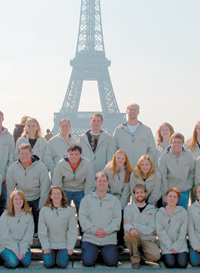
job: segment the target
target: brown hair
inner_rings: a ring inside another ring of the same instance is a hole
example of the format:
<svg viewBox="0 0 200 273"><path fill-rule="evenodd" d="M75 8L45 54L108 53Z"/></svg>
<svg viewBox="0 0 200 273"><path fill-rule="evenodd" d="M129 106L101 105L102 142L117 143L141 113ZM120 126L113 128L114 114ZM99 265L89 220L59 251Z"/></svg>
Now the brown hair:
<svg viewBox="0 0 200 273"><path fill-rule="evenodd" d="M38 138L42 137L42 134L40 126L38 121L36 120L38 119L32 118L29 117L26 121L26 122L22 136L24 136L28 135L27 126L28 122L32 122L36 123L36 124L38 127L37 131L36 129L35 137Z"/></svg>
<svg viewBox="0 0 200 273"><path fill-rule="evenodd" d="M170 136L174 133L174 129L172 125L166 122L165 122L161 124L156 134L156 138L158 142L162 142L163 141L163 137L161 135L161 130L163 126L167 126L169 128L170 132Z"/></svg>
<svg viewBox="0 0 200 273"><path fill-rule="evenodd" d="M156 169L155 165L153 161L149 155L143 155L143 157L142 155L138 161L137 166L138 167L135 167L133 171L136 178L142 177L143 179L143 175L144 175L141 169L141 165L144 160L148 160L151 166L151 167L148 173L147 172L147 177L149 177L154 174L156 173Z"/></svg>
<svg viewBox="0 0 200 273"><path fill-rule="evenodd" d="M175 192L177 195L179 200L180 196L180 191L177 189L179 188L173 187L169 189L168 189L166 193L165 194L166 197L170 192Z"/></svg>
<svg viewBox="0 0 200 273"><path fill-rule="evenodd" d="M130 175L133 170L133 168L131 166L129 159L125 150L118 150L118 152L117 150L113 156L112 160L107 163L106 167L111 168L109 169L113 169L113 180L116 173L117 175L118 171L117 168L116 159L117 155L121 153L124 154L125 158L125 164L124 162L125 172L125 181L123 182L127 182L126 183L130 181Z"/></svg>
<svg viewBox="0 0 200 273"><path fill-rule="evenodd" d="M102 122L103 122L103 116L99 113L95 113L90 116L90 120L92 120L93 117L100 117Z"/></svg>
<svg viewBox="0 0 200 273"><path fill-rule="evenodd" d="M193 151L196 150L197 136L197 128L200 124L200 120L199 122L198 120L194 128L192 137L188 140L187 145L187 149L189 149Z"/></svg>
<svg viewBox="0 0 200 273"><path fill-rule="evenodd" d="M71 124L69 119L64 118L62 119L61 119L59 123L59 128L63 122L68 122L70 127L71 127Z"/></svg>
<svg viewBox="0 0 200 273"><path fill-rule="evenodd" d="M20 150L24 149L28 149L32 154L32 150L30 145L26 143L22 143L22 145L21 143L18 149L18 154L20 151Z"/></svg>
<svg viewBox="0 0 200 273"><path fill-rule="evenodd" d="M141 184L136 184L133 189L133 193L135 194L136 189L143 189L146 193L147 191L145 185Z"/></svg>
<svg viewBox="0 0 200 273"><path fill-rule="evenodd" d="M55 208L53 204L53 202L51 198L52 193L54 189L59 189L61 191L62 197L61 203L61 207L64 208L68 207L68 203L67 198L65 194L63 189L61 187L57 186L51 186L51 188L48 194L47 201L46 199L45 206L50 206L51 210L53 210Z"/></svg>
<svg viewBox="0 0 200 273"><path fill-rule="evenodd" d="M107 176L106 177L109 182L109 179L108 174L102 171L101 171L97 173L96 172L95 179L96 181L98 178L99 177Z"/></svg>
<svg viewBox="0 0 200 273"><path fill-rule="evenodd" d="M67 150L68 154L70 151L76 151L76 150L80 152L81 155L82 153L82 147L78 145L74 144L73 144L69 146Z"/></svg>
<svg viewBox="0 0 200 273"><path fill-rule="evenodd" d="M172 143L175 138L180 139L181 139L184 144L184 137L181 133L175 132L177 133L173 133L171 136L170 140L170 144L172 144Z"/></svg>
<svg viewBox="0 0 200 273"><path fill-rule="evenodd" d="M7 215L13 217L15 216L15 212L13 202L13 200L16 194L17 194L22 198L23 202L22 208L26 214L28 213L32 214L31 211L31 210L27 202L26 198L24 194L21 190L15 190L11 193L9 202Z"/></svg>

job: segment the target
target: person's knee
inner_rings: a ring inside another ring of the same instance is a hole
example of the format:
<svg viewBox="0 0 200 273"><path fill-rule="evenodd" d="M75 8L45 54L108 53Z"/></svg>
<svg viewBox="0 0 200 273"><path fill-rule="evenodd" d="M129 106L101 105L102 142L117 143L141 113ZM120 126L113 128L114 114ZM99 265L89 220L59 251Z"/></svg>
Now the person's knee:
<svg viewBox="0 0 200 273"><path fill-rule="evenodd" d="M149 257L151 261L155 262L159 260L161 255L160 254L159 248L158 250L154 249L156 250L151 251L151 253L149 253Z"/></svg>
<svg viewBox="0 0 200 273"><path fill-rule="evenodd" d="M51 268L55 265L51 262L46 262L44 261L43 263L45 268Z"/></svg>
<svg viewBox="0 0 200 273"><path fill-rule="evenodd" d="M5 267L10 268L15 268L19 265L19 261L17 260L12 260L14 259L10 260L8 261L10 262L5 262L4 265Z"/></svg>

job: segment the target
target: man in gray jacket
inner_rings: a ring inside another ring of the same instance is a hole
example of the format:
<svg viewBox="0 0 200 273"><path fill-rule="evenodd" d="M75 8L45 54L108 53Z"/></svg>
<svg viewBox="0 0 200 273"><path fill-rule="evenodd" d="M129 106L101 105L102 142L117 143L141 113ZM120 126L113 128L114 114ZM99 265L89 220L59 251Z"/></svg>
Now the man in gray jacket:
<svg viewBox="0 0 200 273"><path fill-rule="evenodd" d="M37 156L33 156L31 148L29 144L24 143L19 146L18 154L19 160L14 162L9 168L7 172L7 189L8 191L7 204L9 204L9 196L14 190L16 188L24 192L27 200L28 204L32 209L33 216L35 225L35 237L37 237L38 223L39 210L43 207L48 195L50 188L50 182L47 169L45 165L41 162Z"/></svg>
<svg viewBox="0 0 200 273"><path fill-rule="evenodd" d="M0 216L3 212L6 204L7 193L6 184L6 175L8 167L13 163L14 157L14 146L15 148L14 140L13 136L9 133L7 129L3 127L4 116L3 112L0 111L0 175L2 178L2 194L0 197Z"/></svg>
<svg viewBox="0 0 200 273"><path fill-rule="evenodd" d="M81 202L79 214L79 219L82 229L83 233L82 252L82 261L85 266L93 266L98 258L99 250L106 265L111 266L117 266L118 261L117 240L117 231L119 230L121 221L121 208L120 201L115 197L107 192L109 182L107 174L103 172L96 173L95 182L96 188L95 192L90 193L83 198Z"/></svg>
<svg viewBox="0 0 200 273"><path fill-rule="evenodd" d="M126 245L130 252L131 260L133 268L139 268L140 266L141 259L152 262L156 262L160 257L160 251L155 241L156 219L156 210L154 206L149 204L145 202L147 194L145 186L141 184L137 184L133 190L134 196L136 201L129 205L125 207L124 216L124 223L125 237L124 237Z"/></svg>
<svg viewBox="0 0 200 273"><path fill-rule="evenodd" d="M115 151L115 145L113 139L113 137L111 136L106 132L101 129L101 127L103 124L103 116L99 113L95 113L91 115L90 120L91 130L87 131L86 133L79 136L78 141L79 145L82 147L83 155L90 160L93 166L94 171L95 175L98 172L103 170L107 162L111 160Z"/></svg>
<svg viewBox="0 0 200 273"><path fill-rule="evenodd" d="M156 147L154 138L152 132L150 128L146 126L138 120L138 116L140 112L139 105L135 103L130 103L132 104L128 105L126 111L128 118L127 122L118 126L115 130L113 135L114 137L115 143L117 150L122 149L126 151L130 161L132 167L135 168L139 159L142 155L147 154L154 160L156 153Z"/></svg>

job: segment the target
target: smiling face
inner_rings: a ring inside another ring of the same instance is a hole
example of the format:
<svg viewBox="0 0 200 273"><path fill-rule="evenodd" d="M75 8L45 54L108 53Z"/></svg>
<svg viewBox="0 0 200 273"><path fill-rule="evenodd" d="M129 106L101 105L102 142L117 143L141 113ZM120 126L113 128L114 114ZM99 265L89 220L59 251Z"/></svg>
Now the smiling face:
<svg viewBox="0 0 200 273"><path fill-rule="evenodd" d="M163 139L168 139L169 141L171 133L171 132L168 126L164 125L165 126L162 126L160 133Z"/></svg>
<svg viewBox="0 0 200 273"><path fill-rule="evenodd" d="M62 195L61 190L59 189L54 189L53 188L52 193L50 197L52 200L54 207L59 207L61 205Z"/></svg>
<svg viewBox="0 0 200 273"><path fill-rule="evenodd" d="M183 146L183 141L179 138L174 138L171 143L171 149L173 154L176 155L180 154L181 151Z"/></svg>
<svg viewBox="0 0 200 273"><path fill-rule="evenodd" d="M108 189L109 182L106 175L99 175L95 180L96 190L99 192L107 192L107 187Z"/></svg>
<svg viewBox="0 0 200 273"><path fill-rule="evenodd" d="M92 118L91 116L90 122L91 128L92 126L92 131L100 131L101 129L101 127L103 124L102 118L99 116L93 116Z"/></svg>
<svg viewBox="0 0 200 273"><path fill-rule="evenodd" d="M68 158L72 165L76 166L78 163L81 157L81 153L77 150L73 150L75 151L69 151L67 154Z"/></svg>
<svg viewBox="0 0 200 273"><path fill-rule="evenodd" d="M146 197L146 193L144 189L142 188L136 188L135 191L134 195L135 199L138 203L143 203L145 201Z"/></svg>
<svg viewBox="0 0 200 273"><path fill-rule="evenodd" d="M115 161L116 159L116 165L118 168L122 168L124 165L126 161L125 155L122 153L118 153L116 156Z"/></svg>
<svg viewBox="0 0 200 273"><path fill-rule="evenodd" d="M19 210L22 209L24 202L22 198L21 199L20 195L16 193L13 199L13 205L15 210Z"/></svg>
<svg viewBox="0 0 200 273"><path fill-rule="evenodd" d="M172 191L170 191L166 196L167 204L174 207L175 206L177 205L178 201L179 197L178 199L178 194L176 192Z"/></svg>
<svg viewBox="0 0 200 273"><path fill-rule="evenodd" d="M136 104L132 104L134 105L129 105L127 108L126 112L128 116L128 119L133 120L137 119L137 118L139 114L139 106Z"/></svg>
<svg viewBox="0 0 200 273"><path fill-rule="evenodd" d="M199 183L196 189L196 194L197 198L199 201L200 203L200 186Z"/></svg>
<svg viewBox="0 0 200 273"><path fill-rule="evenodd" d="M19 158L21 163L24 165L26 165L30 163L31 161L32 156L33 156L32 152L28 149L20 149L18 155Z"/></svg>
<svg viewBox="0 0 200 273"><path fill-rule="evenodd" d="M71 127L68 121L65 120L61 122L59 127L60 129L61 136L62 135L64 136L67 135L70 133Z"/></svg>
<svg viewBox="0 0 200 273"><path fill-rule="evenodd" d="M140 167L142 172L143 172L144 175L147 175L151 168L151 164L150 164L149 160L146 159L142 161L141 166L142 167Z"/></svg>
<svg viewBox="0 0 200 273"><path fill-rule="evenodd" d="M35 136L36 135L36 131L37 131L39 127L38 127L37 123L36 123L33 121L28 121L26 125L28 134L31 136Z"/></svg>

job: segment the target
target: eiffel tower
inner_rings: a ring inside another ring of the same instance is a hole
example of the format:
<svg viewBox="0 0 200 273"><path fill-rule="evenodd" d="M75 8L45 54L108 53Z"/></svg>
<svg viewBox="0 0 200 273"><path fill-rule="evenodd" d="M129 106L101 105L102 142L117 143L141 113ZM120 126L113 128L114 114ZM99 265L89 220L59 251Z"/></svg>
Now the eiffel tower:
<svg viewBox="0 0 200 273"><path fill-rule="evenodd" d="M124 113L120 113L113 89L108 69L111 63L111 61L106 58L104 44L102 26L100 0L82 0L81 5L80 20L77 44L75 58L69 62L72 67L73 67L69 83L62 107L59 113L54 113L54 127L52 131L54 134L59 132L59 121L63 118L69 119L72 125L72 133L75 137L87 131L90 126L89 121L90 117L93 112L78 112L78 111L83 83L83 81L97 81L102 110L101 114L103 115L104 119L103 128L107 131L112 134L116 126L126 121Z"/></svg>

